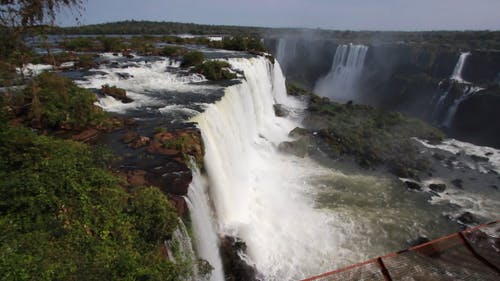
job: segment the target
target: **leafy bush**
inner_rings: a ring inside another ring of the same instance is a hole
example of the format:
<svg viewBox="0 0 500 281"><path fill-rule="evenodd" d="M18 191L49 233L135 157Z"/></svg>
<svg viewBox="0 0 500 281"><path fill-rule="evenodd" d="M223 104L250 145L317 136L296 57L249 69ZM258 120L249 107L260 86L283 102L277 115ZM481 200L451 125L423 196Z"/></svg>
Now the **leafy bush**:
<svg viewBox="0 0 500 281"><path fill-rule="evenodd" d="M263 52L267 50L259 38L255 37L246 37L236 36L234 37L224 37L222 42L213 42L208 45L212 45L211 46L229 50L242 51Z"/></svg>
<svg viewBox="0 0 500 281"><path fill-rule="evenodd" d="M190 51L186 53L185 53L183 57L183 61L181 65L181 66L186 67L195 66L201 64L205 58L204 57L203 53L196 51Z"/></svg>
<svg viewBox="0 0 500 281"><path fill-rule="evenodd" d="M31 101L31 111L28 117L37 121L41 127L46 128L57 129L61 128L68 129L83 129L88 127L97 125L103 120L106 115L101 109L94 105L96 99L95 95L88 90L78 87L71 79L63 77L51 72L44 72L32 81L32 84L25 89L24 94L28 103Z"/></svg>
<svg viewBox="0 0 500 281"><path fill-rule="evenodd" d="M185 51L185 49L180 47L172 46L166 46L162 49L161 54L161 55L171 57L178 56L182 55Z"/></svg>
<svg viewBox="0 0 500 281"><path fill-rule="evenodd" d="M62 47L67 50L74 51L91 51L96 49L96 46L94 38L86 37L75 37L77 38L67 39L62 42Z"/></svg>
<svg viewBox="0 0 500 281"><path fill-rule="evenodd" d="M124 46L122 42L123 38L113 37L107 37L103 36L98 38L99 41L101 45L103 51L108 52L118 52L122 50Z"/></svg>
<svg viewBox="0 0 500 281"><path fill-rule="evenodd" d="M0 232L0 271L4 280L186 280L191 271L187 263L172 263L162 251L164 237L170 236L179 222L174 209L157 188L141 188L129 194L119 184L119 180L104 169L106 157L102 158L102 152L92 149L85 144L39 136L27 129L8 127L4 120L0 124Z"/></svg>
<svg viewBox="0 0 500 281"><path fill-rule="evenodd" d="M140 236L148 243L159 244L166 240L166 236L174 231L178 224L177 216L175 208L171 205L166 197L158 188L142 187L133 191L133 196L130 201L131 208L130 211L134 216L136 228L139 232Z"/></svg>
<svg viewBox="0 0 500 281"><path fill-rule="evenodd" d="M78 60L76 64L77 67L86 68L90 68L95 66L95 62L94 60L99 56L95 54L79 54L78 56Z"/></svg>
<svg viewBox="0 0 500 281"><path fill-rule="evenodd" d="M202 74L209 80L221 80L232 79L236 78L236 74L229 71L230 65L227 61L206 61L201 64L195 67L195 72Z"/></svg>

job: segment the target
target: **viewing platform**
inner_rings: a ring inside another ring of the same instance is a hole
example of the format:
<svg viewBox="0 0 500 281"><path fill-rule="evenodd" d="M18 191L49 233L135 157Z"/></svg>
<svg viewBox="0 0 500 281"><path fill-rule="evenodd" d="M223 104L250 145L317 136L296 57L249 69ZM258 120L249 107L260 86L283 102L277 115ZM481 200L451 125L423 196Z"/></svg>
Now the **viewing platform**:
<svg viewBox="0 0 500 281"><path fill-rule="evenodd" d="M337 280L376 281L406 280L411 281L456 281L460 280L467 281L500 281L500 220L487 224L481 225L456 233L419 245L394 253L372 259L343 268L305 279L301 281L333 281Z"/></svg>

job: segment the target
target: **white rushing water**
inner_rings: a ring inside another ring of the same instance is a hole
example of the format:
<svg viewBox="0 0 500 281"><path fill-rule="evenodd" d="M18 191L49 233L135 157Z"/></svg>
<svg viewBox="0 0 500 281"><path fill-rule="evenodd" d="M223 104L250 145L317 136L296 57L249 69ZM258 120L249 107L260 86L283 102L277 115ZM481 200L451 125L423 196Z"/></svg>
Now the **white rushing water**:
<svg viewBox="0 0 500 281"><path fill-rule="evenodd" d="M404 248L406 242L420 235L434 238L449 233L440 203L431 207L419 193L408 191L388 178L379 175L355 174L346 174L320 165L307 157L301 158L279 152L277 148L282 141L290 141L289 131L300 125L302 111L305 105L286 94L285 80L278 62L273 66L265 57L227 59L233 68L242 70L245 76L241 83L225 88L224 96L215 104L204 104L205 111L189 119L199 124L206 150L204 164L206 179L195 168L187 199L195 236L194 247L198 256L208 261L214 268L210 281L223 281L224 277L219 251L219 236L229 235L241 238L247 245L247 255L242 257L250 264L254 265L265 281L297 280ZM172 90L180 95L196 93L207 95L209 85L196 83L205 78L180 73L175 64L166 60L145 62L137 61L101 66L102 73L94 74L81 83L90 88L99 88L103 83L125 88L135 102L128 104L115 101L108 106L118 112L126 112L131 104L148 111L149 105L159 111L187 111L191 115L198 113L185 107L202 101L196 99L182 105L163 98ZM276 103L282 104L291 114L287 117L276 117L273 108ZM192 248L186 241L186 231L180 229L176 237L181 239L188 255L192 256ZM131 75L129 79L122 79L123 73ZM100 98L101 104L108 98Z"/></svg>
<svg viewBox="0 0 500 281"><path fill-rule="evenodd" d="M280 63L283 68L283 69L287 69L287 67L291 65L291 64L296 57L297 53L297 46L298 40L294 38L290 38L284 37L286 38L279 38L279 39L276 50L276 58Z"/></svg>
<svg viewBox="0 0 500 281"><path fill-rule="evenodd" d="M210 208L208 194L206 193L207 185L204 179L195 165L192 165L193 179L189 187L187 203L190 211L190 215L193 227L193 230L196 235L195 245L198 256L208 261L213 268L210 279L212 281L220 281L224 280L224 276L222 264L219 251L219 241L213 219L214 217Z"/></svg>
<svg viewBox="0 0 500 281"><path fill-rule="evenodd" d="M468 57L469 57L471 53L469 52L462 52L460 55L456 65L450 78L451 79L461 82L463 82L462 74L464 66Z"/></svg>
<svg viewBox="0 0 500 281"><path fill-rule="evenodd" d="M434 120L442 126L447 127L451 126L456 112L460 104L461 103L475 93L483 89L473 85L462 78L464 66L465 66L467 59L471 54L470 52L462 52L459 57L452 73L449 79L450 81L450 85L447 90L443 93L435 103L436 97L437 96L433 97L431 102L434 104L434 107L432 115L432 119ZM441 118L439 118L444 109L445 103L455 83L464 84L464 93L460 96L456 98L446 110L446 114Z"/></svg>
<svg viewBox="0 0 500 281"><path fill-rule="evenodd" d="M339 45L336 50L331 69L327 75L319 79L315 86L314 93L336 100L342 101L355 100L356 98L356 84L359 79L363 69L364 63L368 49L368 47L364 45L356 45L351 44L347 45Z"/></svg>
<svg viewBox="0 0 500 281"><path fill-rule="evenodd" d="M246 78L241 84L227 88L224 96L219 102L207 106L206 111L191 119L199 124L206 149L205 164L210 186L209 194L214 204L220 234L240 237L247 245L247 255L243 258L256 267L264 280L295 280L324 272L388 252L401 249L403 243L417 234L429 235L425 229L440 222L435 210L411 211L422 207L416 205L412 194L406 194L389 180L382 177L358 175L345 175L339 172L322 166L308 158L300 158L278 152L277 147L280 142L289 140L288 132L300 124L292 119L276 117L273 111L273 104L278 102L290 108L301 108L302 104L286 95L284 78L278 65L274 67L264 58L230 59L231 66L244 71Z"/></svg>
<svg viewBox="0 0 500 281"><path fill-rule="evenodd" d="M298 124L284 118L275 117L273 107L276 100L289 106L299 106L298 102L286 97L284 79L279 67L273 67L264 57L251 59L229 59L232 66L245 72L246 80L241 84L227 88L226 93L222 100L208 107L206 111L192 119L199 124L206 148L205 165L210 181L210 196L214 201L220 230L223 234L236 236L242 238L248 246L248 259L267 280L288 280L295 279L326 270L332 262L324 257L342 256L337 246L339 239L331 227L332 217L315 208L312 199L307 196L308 188L304 183L310 175L321 173L321 170L313 170L316 166L306 160L280 154L277 150L277 145L288 138L286 134Z"/></svg>
<svg viewBox="0 0 500 281"><path fill-rule="evenodd" d="M184 263L192 265L191 267L193 276L197 276L197 269L195 257L195 254L191 240L185 225L179 217L179 224L172 234L172 239L169 241L164 241L167 248L167 254L170 261L174 263ZM200 281L198 280L193 280L195 278L190 278L191 280L185 280L188 281Z"/></svg>

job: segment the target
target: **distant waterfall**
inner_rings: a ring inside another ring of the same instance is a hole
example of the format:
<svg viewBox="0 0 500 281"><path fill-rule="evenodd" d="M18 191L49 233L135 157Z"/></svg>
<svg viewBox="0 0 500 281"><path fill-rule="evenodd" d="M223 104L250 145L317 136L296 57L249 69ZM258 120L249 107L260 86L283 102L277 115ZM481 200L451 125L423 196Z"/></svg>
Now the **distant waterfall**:
<svg viewBox="0 0 500 281"><path fill-rule="evenodd" d="M344 101L356 99L356 83L359 79L363 69L364 63L368 49L368 46L362 45L356 45L351 44L347 45L339 45L336 50L331 69L329 73L317 82L314 90L316 94L334 99L335 100Z"/></svg>
<svg viewBox="0 0 500 281"><path fill-rule="evenodd" d="M452 74L450 78L451 79L456 81L463 82L462 74L465 63L467 59L470 55L472 53L468 52L464 52L460 54L459 58Z"/></svg>
<svg viewBox="0 0 500 281"><path fill-rule="evenodd" d="M480 90L482 90L482 88L474 86L470 84L469 84L464 91L463 95L460 97L454 100L453 104L450 106L448 110L445 118L442 124L445 127L449 128L452 126L456 111L461 103L472 95L479 91Z"/></svg>
<svg viewBox="0 0 500 281"><path fill-rule="evenodd" d="M276 52L276 58L280 63L283 68L284 69L288 69L287 68L292 61L293 61L297 54L297 41L299 40L292 38L280 38L277 45Z"/></svg>
<svg viewBox="0 0 500 281"><path fill-rule="evenodd" d="M449 128L452 126L455 114L460 104L472 95L482 89L482 88L473 85L462 78L463 70L466 63L467 59L471 54L470 52L462 52L460 55L452 73L448 81L449 85L437 100L437 96L433 97L432 102L434 108L432 114L432 118L438 125ZM457 85L460 85L462 93L458 96L454 93L456 97L450 103L450 94L456 90ZM446 109L444 107L448 105Z"/></svg>
<svg viewBox="0 0 500 281"><path fill-rule="evenodd" d="M199 257L207 260L214 269L212 270L210 281L224 281L224 275L219 249L219 240L216 232L211 209L210 210L208 197L206 193L206 184L198 169L193 164L193 179L188 190L188 197L187 202L190 212L191 219L195 236L195 245L196 251Z"/></svg>

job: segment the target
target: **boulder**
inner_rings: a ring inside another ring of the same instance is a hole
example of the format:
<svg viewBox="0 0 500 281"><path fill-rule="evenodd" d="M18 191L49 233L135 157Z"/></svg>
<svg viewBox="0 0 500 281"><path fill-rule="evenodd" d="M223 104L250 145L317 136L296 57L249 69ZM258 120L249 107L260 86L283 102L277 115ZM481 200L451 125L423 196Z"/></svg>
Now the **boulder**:
<svg viewBox="0 0 500 281"><path fill-rule="evenodd" d="M137 149L147 145L149 143L150 139L149 137L141 136L140 136L134 140L134 141L129 144L129 147L131 147L135 149Z"/></svg>
<svg viewBox="0 0 500 281"><path fill-rule="evenodd" d="M305 137L302 137L297 140L293 141L286 141L279 144L278 149L283 152L287 153L292 154L299 157L304 157L307 155L309 146L309 138Z"/></svg>
<svg viewBox="0 0 500 281"><path fill-rule="evenodd" d="M446 188L446 184L440 183L431 183L433 184L429 184L429 188L434 191L439 193L444 192Z"/></svg>
<svg viewBox="0 0 500 281"><path fill-rule="evenodd" d="M473 214L469 212L466 212L457 217L457 221L462 224L469 225L474 225L479 224L479 221L477 217Z"/></svg>
<svg viewBox="0 0 500 281"><path fill-rule="evenodd" d="M418 246L418 245L426 243L430 241L427 237L423 236L418 236L416 239L408 241L408 245L411 247Z"/></svg>
<svg viewBox="0 0 500 281"><path fill-rule="evenodd" d="M247 245L240 238L230 236L226 236L222 238L220 247L221 253L221 257L223 264L225 275L225 281L257 281L257 273L256 269L252 266L248 264L241 258L241 254L245 253Z"/></svg>
<svg viewBox="0 0 500 281"><path fill-rule="evenodd" d="M146 179L149 185L156 186L163 192L167 194L183 196L187 195L188 189L190 184L192 180L192 173L190 168L184 163L176 159L167 160L162 166L157 166L147 172Z"/></svg>
<svg viewBox="0 0 500 281"><path fill-rule="evenodd" d="M308 135L310 131L304 128L296 127L291 131L289 132L289 136L295 138L296 138Z"/></svg>
<svg viewBox="0 0 500 281"><path fill-rule="evenodd" d="M489 160L489 158L487 157L475 155L470 155L470 158L476 162L488 162Z"/></svg>
<svg viewBox="0 0 500 281"><path fill-rule="evenodd" d="M407 181L409 180L405 181L404 182L404 183L408 189L415 190L422 190L422 189L421 185L416 182L412 181Z"/></svg>
<svg viewBox="0 0 500 281"><path fill-rule="evenodd" d="M134 101L131 98L127 97L126 92L124 89L119 88L115 86L103 85L100 90L100 94L110 96L125 103L130 103Z"/></svg>
<svg viewBox="0 0 500 281"><path fill-rule="evenodd" d="M274 111L276 116L280 117L284 117L288 116L289 112L288 111L283 105L279 104L275 104L273 105Z"/></svg>

